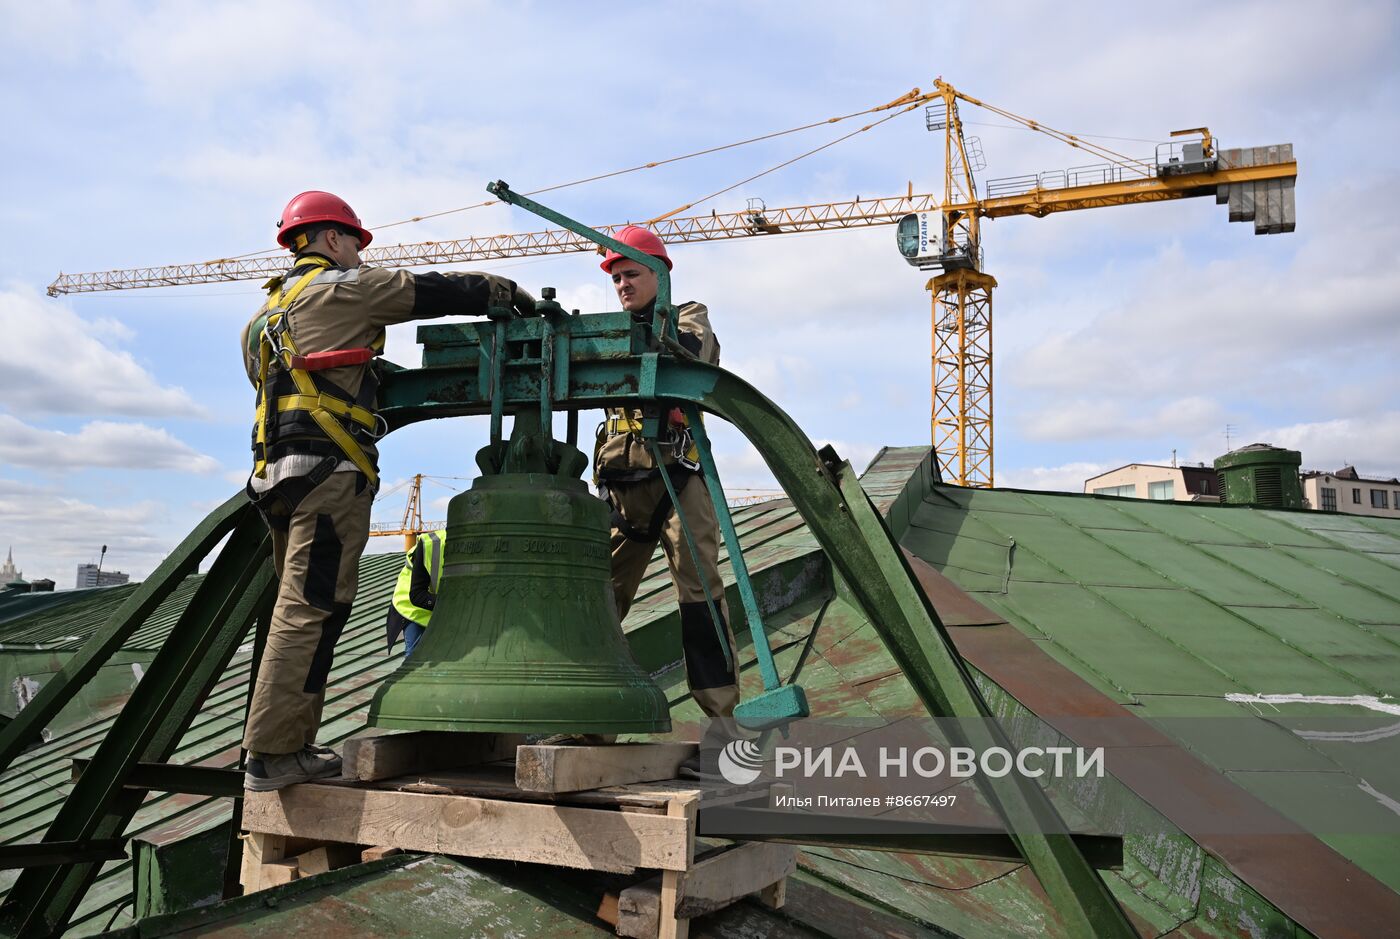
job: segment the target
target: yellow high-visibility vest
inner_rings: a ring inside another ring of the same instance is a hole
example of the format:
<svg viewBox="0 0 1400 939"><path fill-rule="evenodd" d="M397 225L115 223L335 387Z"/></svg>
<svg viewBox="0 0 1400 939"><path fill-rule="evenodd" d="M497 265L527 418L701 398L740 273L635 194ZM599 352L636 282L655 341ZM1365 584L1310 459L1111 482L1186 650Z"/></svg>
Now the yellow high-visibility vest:
<svg viewBox="0 0 1400 939"><path fill-rule="evenodd" d="M442 549L443 533L439 531L430 531L420 535L413 549L407 552L404 566L400 571L393 597L393 606L404 617L421 626L428 626L433 610L416 606L411 600L411 590L413 574L413 557L418 547L422 546L424 550L424 564L430 576L430 589L433 594L437 593L443 553Z"/></svg>

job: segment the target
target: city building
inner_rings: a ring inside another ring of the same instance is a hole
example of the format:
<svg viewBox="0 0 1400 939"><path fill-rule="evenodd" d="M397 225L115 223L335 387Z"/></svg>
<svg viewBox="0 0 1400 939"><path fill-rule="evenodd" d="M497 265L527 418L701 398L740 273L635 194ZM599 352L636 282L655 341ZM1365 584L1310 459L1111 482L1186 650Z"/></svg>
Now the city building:
<svg viewBox="0 0 1400 939"><path fill-rule="evenodd" d="M102 572L96 564L80 564L77 568L76 588L85 588L120 585L129 582L129 574L114 570Z"/></svg>
<svg viewBox="0 0 1400 939"><path fill-rule="evenodd" d="M1197 501L1220 502L1219 480L1214 469L1204 466L1177 466L1134 463L1112 470L1085 481L1083 492L1091 494L1168 501Z"/></svg>
<svg viewBox="0 0 1400 939"><path fill-rule="evenodd" d="M1321 511L1384 517L1400 517L1400 479L1361 476L1352 465L1333 472L1311 471L1301 474L1304 496L1308 508Z"/></svg>
<svg viewBox="0 0 1400 939"><path fill-rule="evenodd" d="M4 564L0 566L0 585L22 580L22 572L18 571L13 563L12 546L8 551Z"/></svg>

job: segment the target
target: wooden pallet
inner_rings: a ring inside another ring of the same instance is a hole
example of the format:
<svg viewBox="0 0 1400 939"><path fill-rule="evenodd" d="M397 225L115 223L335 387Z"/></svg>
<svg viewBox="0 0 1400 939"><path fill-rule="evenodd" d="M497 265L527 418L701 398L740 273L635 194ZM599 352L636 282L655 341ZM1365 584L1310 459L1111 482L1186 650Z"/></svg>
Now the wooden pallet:
<svg viewBox="0 0 1400 939"><path fill-rule="evenodd" d="M727 784L674 779L677 765L695 750L688 744L635 744L592 746L525 746L503 735L404 734L350 740L342 777L298 785L275 792L244 794L243 825L247 831L242 872L245 894L361 858L361 850L402 849L639 875L639 882L604 901L599 911L623 936L685 938L690 918L722 908L753 892L772 907L782 906L786 877L796 868L794 847L742 842L696 856L696 813L704 801L729 798L742 790ZM425 764L450 762L459 768L423 770ZM514 747L515 761L494 759Z"/></svg>

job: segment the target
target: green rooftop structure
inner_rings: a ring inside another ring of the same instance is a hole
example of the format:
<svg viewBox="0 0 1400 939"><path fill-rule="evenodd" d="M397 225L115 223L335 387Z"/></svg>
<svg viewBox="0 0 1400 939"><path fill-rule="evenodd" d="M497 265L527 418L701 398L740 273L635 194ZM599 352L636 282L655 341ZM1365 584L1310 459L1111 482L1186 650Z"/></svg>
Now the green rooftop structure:
<svg viewBox="0 0 1400 939"><path fill-rule="evenodd" d="M1044 492L963 489L941 483L926 447L883 450L861 479L981 688L1014 740L1065 741L1106 748L1106 778L1051 793L1067 818L1125 829L1123 867L1103 877L1141 934L1152 936L1378 936L1400 921L1400 779L1396 728L1400 679L1400 521L1229 505L1138 501ZM471 931L467 908L522 935L607 935L590 908L607 884L577 871L419 856L343 869L280 888L273 906L262 897L211 903L223 888L220 864L189 862L228 843L229 799L152 793L126 833L136 860L109 860L79 909L70 935L141 926L139 936L192 935L216 926L227 935L288 935L290 922L315 922L344 933L390 921L407 934L427 935L444 920ZM692 923L697 936L1071 936L1024 863L833 847L804 848L784 911L745 904ZM736 509L735 521L781 676L801 678L815 717L892 720L923 715L920 701L789 502L776 500ZM92 753L124 700L114 674L112 694L84 701L85 720L64 719L0 775L0 844L37 842L64 797L72 759ZM402 558L390 553L362 559L360 592L330 679L323 741L334 743L362 730L370 698L399 660L384 654L381 622ZM684 691L677 610L665 564L656 558L624 627L635 659L668 693L675 736L693 739L702 715ZM0 621L0 663L42 653L51 668L80 645L130 588L116 588ZM238 650L171 762L230 767L236 762L251 661L251 647ZM171 627L201 578L193 577L150 617L128 646L127 675ZM745 694L762 689L750 648L740 649ZM0 891L15 874L0 870Z"/></svg>

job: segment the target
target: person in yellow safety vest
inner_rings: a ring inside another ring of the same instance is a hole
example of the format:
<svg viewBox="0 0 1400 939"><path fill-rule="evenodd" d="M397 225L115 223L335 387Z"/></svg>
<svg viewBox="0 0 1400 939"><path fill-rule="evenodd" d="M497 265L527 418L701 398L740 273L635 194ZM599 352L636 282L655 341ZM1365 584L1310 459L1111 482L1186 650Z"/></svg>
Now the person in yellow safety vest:
<svg viewBox="0 0 1400 939"><path fill-rule="evenodd" d="M315 742L336 641L348 619L358 583L358 562L368 537L371 501L379 484L376 441L387 429L376 409L377 376L373 359L383 350L387 325L451 314L483 316L491 305L533 312L534 300L510 280L483 273L421 273L362 266L360 253L373 239L349 204L328 192L311 191L294 196L283 212L276 241L294 255L289 271L267 282L268 299L244 329L240 341L245 370L256 391L252 472L246 490L271 529L278 589L265 648L252 689L243 743L248 752L244 788L260 792L340 772L340 757Z"/></svg>
<svg viewBox="0 0 1400 939"><path fill-rule="evenodd" d="M612 508L611 545L612 584L619 617L626 616L659 541L664 551L679 603L682 650L691 696L710 720L701 754L680 766L683 776L708 776L703 760L713 754L712 742L736 736L732 716L739 699L734 640L718 565L720 532L714 509L699 467L686 420L678 408L670 411L661 450L663 465L658 467L643 436L640 410L612 409L598 429L594 461L596 486ZM654 270L610 251L600 266L610 277L621 304L638 322L651 322L659 283ZM703 362L718 364L720 351L705 304L690 302L679 304L679 343ZM663 242L647 229L629 225L618 232L617 239L673 267ZM668 474L694 542L696 565L661 474ZM720 622L711 618L711 600Z"/></svg>
<svg viewBox="0 0 1400 939"><path fill-rule="evenodd" d="M399 635L403 634L405 643L404 658L411 657L429 622L434 608L442 564L444 532L430 531L419 535L413 548L406 553L405 563L399 574L386 622L386 633L388 648L391 652Z"/></svg>

